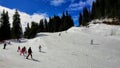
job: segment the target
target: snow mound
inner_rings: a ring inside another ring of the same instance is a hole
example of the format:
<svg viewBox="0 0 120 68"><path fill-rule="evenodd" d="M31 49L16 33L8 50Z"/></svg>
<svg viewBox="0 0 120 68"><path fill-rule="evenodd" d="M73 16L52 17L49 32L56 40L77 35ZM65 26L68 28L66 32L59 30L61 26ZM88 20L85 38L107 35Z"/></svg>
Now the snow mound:
<svg viewBox="0 0 120 68"><path fill-rule="evenodd" d="M89 34L95 34L103 36L120 36L120 26L113 25L109 25L100 23L96 24L90 24L89 27L72 27L68 30L67 31L67 32L71 32L76 33L74 32L78 33L82 32L81 33L83 32Z"/></svg>
<svg viewBox="0 0 120 68"><path fill-rule="evenodd" d="M99 24L90 24L90 27L87 29L93 33L100 35L107 36L120 36L120 26L113 25Z"/></svg>

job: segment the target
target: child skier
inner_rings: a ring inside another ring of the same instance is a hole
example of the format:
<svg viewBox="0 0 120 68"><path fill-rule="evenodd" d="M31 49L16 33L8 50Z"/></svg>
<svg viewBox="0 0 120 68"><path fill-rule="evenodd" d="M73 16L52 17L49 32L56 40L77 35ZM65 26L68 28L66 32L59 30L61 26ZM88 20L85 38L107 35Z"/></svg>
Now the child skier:
<svg viewBox="0 0 120 68"><path fill-rule="evenodd" d="M39 52L41 52L41 44L39 47Z"/></svg>
<svg viewBox="0 0 120 68"><path fill-rule="evenodd" d="M21 49L20 56L22 53L25 57L26 50L26 47L25 46Z"/></svg>
<svg viewBox="0 0 120 68"><path fill-rule="evenodd" d="M93 38L91 41L91 45L93 45Z"/></svg>
<svg viewBox="0 0 120 68"><path fill-rule="evenodd" d="M17 52L20 52L20 46L18 46L18 48Z"/></svg>

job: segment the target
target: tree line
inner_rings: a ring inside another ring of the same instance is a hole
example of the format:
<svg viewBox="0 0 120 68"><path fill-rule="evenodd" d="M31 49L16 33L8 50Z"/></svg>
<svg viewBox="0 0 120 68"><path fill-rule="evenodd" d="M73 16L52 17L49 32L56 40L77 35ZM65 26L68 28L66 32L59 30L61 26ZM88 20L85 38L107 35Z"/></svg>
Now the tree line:
<svg viewBox="0 0 120 68"><path fill-rule="evenodd" d="M19 41L20 38L29 38L27 39L33 38L35 37L37 33L42 32L57 32L66 30L75 25L74 24L74 23L72 18L66 10L66 13L63 13L61 17L56 15L53 15L55 16L49 18L49 21L48 21L45 19L41 19L40 22L36 22L32 21L30 26L28 22L27 26L28 27L26 27L24 32L23 33L21 22L20 15L17 10L15 12L13 16L13 20L11 25L9 21L9 16L8 11L3 10L2 14L1 12L0 25L0 41L4 40L13 39L17 39ZM12 28L11 26L12 24Z"/></svg>
<svg viewBox="0 0 120 68"><path fill-rule="evenodd" d="M28 23L26 29L25 27L24 37L29 39L30 38L34 38L35 37L37 33L44 32L57 32L64 31L68 29L73 26L74 26L74 23L72 18L68 13L68 11L65 12L67 13L63 13L61 17L60 17L56 15L54 15L54 16L49 18L49 21L48 21L45 19L41 19L39 23L33 22L32 21L31 28Z"/></svg>
<svg viewBox="0 0 120 68"><path fill-rule="evenodd" d="M97 0L93 2L92 5L91 11L89 11L91 10L86 7L83 8L83 13L82 11L79 15L79 26L87 26L89 23L88 22L94 19L100 19L109 18L113 18L119 20L120 20L120 0ZM117 25L120 25L120 23L116 22L108 23L110 22L103 22L106 23Z"/></svg>

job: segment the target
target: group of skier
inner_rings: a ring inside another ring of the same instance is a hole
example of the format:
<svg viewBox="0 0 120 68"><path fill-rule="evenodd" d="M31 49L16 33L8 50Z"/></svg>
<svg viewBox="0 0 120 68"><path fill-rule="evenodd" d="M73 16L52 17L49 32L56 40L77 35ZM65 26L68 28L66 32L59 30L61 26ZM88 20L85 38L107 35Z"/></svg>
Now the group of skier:
<svg viewBox="0 0 120 68"><path fill-rule="evenodd" d="M17 52L20 52L20 55L25 55L23 56L27 55L26 58L27 60L30 55L32 60L32 50L30 46L27 52L25 45L21 50L20 46L18 46L18 48Z"/></svg>
<svg viewBox="0 0 120 68"><path fill-rule="evenodd" d="M20 52L20 55L25 55L23 56L27 55L26 58L27 60L30 55L32 60L33 59L32 54L32 50L30 46L27 52L25 45L21 50L20 46L18 46L18 48L17 52ZM39 47L39 52L41 52L41 44Z"/></svg>
<svg viewBox="0 0 120 68"><path fill-rule="evenodd" d="M17 52L21 53L19 54L27 57L26 58L27 60L30 55L32 60L33 59L32 54L32 50L30 46L27 51L25 46L21 48L22 47L18 46ZM4 44L3 49L6 49L7 44L5 41ZM39 46L38 49L39 47L39 52L41 52L41 48L42 48L40 44ZM9 45L10 43L11 42L8 43Z"/></svg>

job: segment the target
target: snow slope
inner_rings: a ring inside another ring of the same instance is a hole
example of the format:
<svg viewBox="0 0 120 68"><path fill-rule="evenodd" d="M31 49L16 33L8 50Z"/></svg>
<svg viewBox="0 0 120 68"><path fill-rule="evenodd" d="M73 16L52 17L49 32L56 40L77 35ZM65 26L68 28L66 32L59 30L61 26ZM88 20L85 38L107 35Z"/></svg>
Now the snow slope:
<svg viewBox="0 0 120 68"><path fill-rule="evenodd" d="M8 45L4 51L3 48L3 44L0 44L0 68L120 68L120 58L119 60L120 54L120 35L118 34L114 34L111 36L111 29L114 29L113 26L109 26L104 24L99 24L93 25L92 23L89 28L81 27L73 27L70 29L66 31L55 33L39 33L36 38L28 40L26 39L22 39L21 41L23 42L19 43L14 40L9 40L11 41L11 45ZM24 56L20 56L18 52L17 51L17 47L19 46L21 47L26 46L28 50L28 48L31 47L33 51L33 56L34 60L31 60L30 56L28 61L25 57ZM40 45L42 45L42 52L39 52L38 47ZM93 45L90 44L91 39L93 39ZM119 33L120 31L120 29L119 29L115 32ZM116 25L115 29L120 27ZM59 33L61 33L61 36L59 36ZM110 33L108 33L109 31Z"/></svg>

